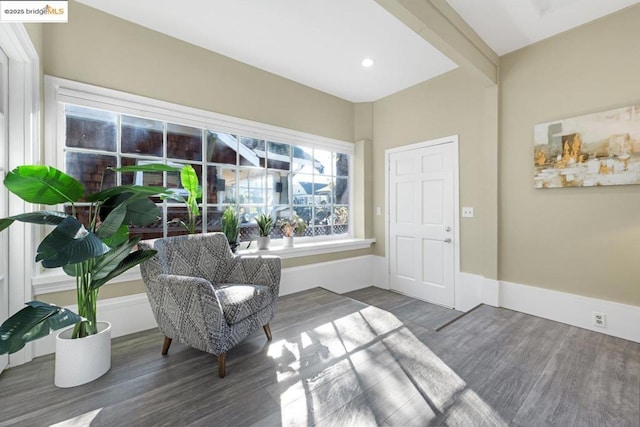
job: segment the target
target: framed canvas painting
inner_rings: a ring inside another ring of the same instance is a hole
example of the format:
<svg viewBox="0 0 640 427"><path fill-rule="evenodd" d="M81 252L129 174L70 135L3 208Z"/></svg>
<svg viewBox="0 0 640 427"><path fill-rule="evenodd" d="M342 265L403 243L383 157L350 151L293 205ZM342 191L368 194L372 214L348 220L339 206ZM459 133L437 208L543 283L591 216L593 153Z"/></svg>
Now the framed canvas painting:
<svg viewBox="0 0 640 427"><path fill-rule="evenodd" d="M534 182L536 188L580 187L636 184L640 184L640 104L632 106L540 124L534 126Z"/></svg>

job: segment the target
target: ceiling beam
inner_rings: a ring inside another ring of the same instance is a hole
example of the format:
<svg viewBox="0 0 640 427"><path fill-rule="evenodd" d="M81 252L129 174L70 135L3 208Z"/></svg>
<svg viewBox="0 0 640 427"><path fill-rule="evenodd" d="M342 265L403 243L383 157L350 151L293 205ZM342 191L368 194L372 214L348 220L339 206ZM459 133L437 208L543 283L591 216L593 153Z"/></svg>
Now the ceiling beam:
<svg viewBox="0 0 640 427"><path fill-rule="evenodd" d="M498 79L498 56L450 6L445 0L375 0L380 5L462 68L466 69L478 77L486 84L496 84Z"/></svg>

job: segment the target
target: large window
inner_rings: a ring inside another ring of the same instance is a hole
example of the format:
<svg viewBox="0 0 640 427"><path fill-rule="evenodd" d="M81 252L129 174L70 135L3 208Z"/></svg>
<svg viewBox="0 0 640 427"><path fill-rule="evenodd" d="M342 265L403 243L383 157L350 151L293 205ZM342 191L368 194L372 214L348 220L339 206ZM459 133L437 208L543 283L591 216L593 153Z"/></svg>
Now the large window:
<svg viewBox="0 0 640 427"><path fill-rule="evenodd" d="M220 231L222 212L230 205L240 216L240 240L245 241L256 239L257 229L254 217L264 211L276 220L297 215L308 225L304 233L308 237L350 236L352 232L350 198L352 144L332 140L200 111L98 88L92 88L109 94L108 102L101 96L87 95L86 91L72 93L68 90L49 91L49 96L55 96L59 130L55 132L58 139L56 156L68 173L83 182L89 190L130 183L171 187L180 192L180 179L177 173L118 174L105 172L106 168L149 163L163 163L175 166L193 165L202 186L198 227L199 232ZM182 204L157 199L163 215L155 224L133 231L149 238L187 233L180 221L186 219L186 209ZM275 227L273 237L280 237L280 230ZM145 101L145 106L136 105L133 101Z"/></svg>

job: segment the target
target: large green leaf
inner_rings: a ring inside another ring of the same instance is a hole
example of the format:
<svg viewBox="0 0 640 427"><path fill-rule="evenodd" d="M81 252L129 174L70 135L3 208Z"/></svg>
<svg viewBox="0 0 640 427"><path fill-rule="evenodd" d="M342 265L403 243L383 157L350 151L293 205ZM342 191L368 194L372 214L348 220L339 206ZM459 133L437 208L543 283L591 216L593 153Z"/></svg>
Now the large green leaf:
<svg viewBox="0 0 640 427"><path fill-rule="evenodd" d="M108 275L101 279L93 280L90 287L90 290L98 289L101 286L107 283L107 282L139 264L154 256L158 252L155 250L139 250L129 253L118 265L116 268L111 271Z"/></svg>
<svg viewBox="0 0 640 427"><path fill-rule="evenodd" d="M129 202L126 207L127 213L124 222L125 224L130 225L142 226L150 224L158 220L161 215L159 207L149 199L145 198L141 199L136 199Z"/></svg>
<svg viewBox="0 0 640 427"><path fill-rule="evenodd" d="M103 221L96 233L103 239L115 233L122 224L142 226L155 222L160 216L159 208L150 200L144 195L126 192L117 195L105 201L100 208L100 216Z"/></svg>
<svg viewBox="0 0 640 427"><path fill-rule="evenodd" d="M121 205L128 202L135 195L129 191L123 191L125 192L120 192L102 201L98 209L99 218L104 222L111 212ZM116 214L117 216L121 216L122 212ZM124 217L122 217L122 221L124 221Z"/></svg>
<svg viewBox="0 0 640 427"><path fill-rule="evenodd" d="M62 268L65 273L69 276L74 277L76 277L76 267L80 264L67 264L69 265L64 265Z"/></svg>
<svg viewBox="0 0 640 427"><path fill-rule="evenodd" d="M78 263L101 255L108 251L109 247L102 242L94 233L87 231L81 223L75 217L67 217L48 235L43 239L37 250L36 262L42 260L42 265L46 268L51 268L60 267L65 265Z"/></svg>
<svg viewBox="0 0 640 427"><path fill-rule="evenodd" d="M0 231L1 231L9 227L14 221L13 219L7 218L4 218L0 219Z"/></svg>
<svg viewBox="0 0 640 427"><path fill-rule="evenodd" d="M105 238L100 239L110 248L114 248L128 241L129 237L129 227L126 225L121 225L117 232Z"/></svg>
<svg viewBox="0 0 640 427"><path fill-rule="evenodd" d="M114 248L97 259L91 271L91 277L93 281L103 279L108 276L131 251L133 247L137 245L141 237L139 236Z"/></svg>
<svg viewBox="0 0 640 427"><path fill-rule="evenodd" d="M125 200L121 203L115 205L113 209L109 209L108 214L105 218L102 218L102 222L96 232L100 238L104 238L112 235L116 233L123 223L125 219L127 211L127 207L126 206L127 200ZM100 208L100 214L102 215L108 210L104 208Z"/></svg>
<svg viewBox="0 0 640 427"><path fill-rule="evenodd" d="M26 166L20 166L8 173L4 181L4 185L13 193L27 202L39 204L54 205L67 202L71 203L75 202L84 196L85 191L84 187L79 181L59 170L52 167L37 165L28 165Z"/></svg>
<svg viewBox="0 0 640 427"><path fill-rule="evenodd" d="M0 219L0 232L16 221L39 224L56 225L63 221L68 216L65 212L49 211L39 211L35 212L31 212Z"/></svg>
<svg viewBox="0 0 640 427"><path fill-rule="evenodd" d="M43 337L58 329L75 324L84 319L74 313L64 308L48 304L38 301L30 301L26 307L16 313L4 322L0 327L0 354L11 354L16 352L23 348L27 342Z"/></svg>
<svg viewBox="0 0 640 427"><path fill-rule="evenodd" d="M190 165L185 165L180 172L181 183L184 189L191 195L197 196L198 192L199 182L195 169Z"/></svg>

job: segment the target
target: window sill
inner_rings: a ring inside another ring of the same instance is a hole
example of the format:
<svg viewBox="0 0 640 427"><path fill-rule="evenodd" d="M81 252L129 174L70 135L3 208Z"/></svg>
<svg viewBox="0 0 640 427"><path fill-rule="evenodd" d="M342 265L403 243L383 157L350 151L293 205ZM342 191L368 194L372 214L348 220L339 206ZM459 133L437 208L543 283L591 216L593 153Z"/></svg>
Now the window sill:
<svg viewBox="0 0 640 427"><path fill-rule="evenodd" d="M320 241L302 240L299 244L294 238L294 248L283 247L281 240L275 240L271 242L269 249L265 250L252 249L238 250L238 255L275 255L285 259L319 255L329 253L362 249L368 248L377 240L372 238L366 239L349 238L347 239L336 239Z"/></svg>
<svg viewBox="0 0 640 427"><path fill-rule="evenodd" d="M272 241L269 250L246 249L237 251L238 255L274 255L286 259L310 256L369 248L377 240L373 238L365 239L350 238L346 239L333 239L321 241L315 241L301 238L299 243L294 240L294 248L284 248L280 239ZM73 277L68 276L60 269L44 271L32 279L33 295L40 295L71 290L75 290L75 281ZM141 279L139 267L135 267L118 277L108 283L122 283Z"/></svg>

